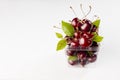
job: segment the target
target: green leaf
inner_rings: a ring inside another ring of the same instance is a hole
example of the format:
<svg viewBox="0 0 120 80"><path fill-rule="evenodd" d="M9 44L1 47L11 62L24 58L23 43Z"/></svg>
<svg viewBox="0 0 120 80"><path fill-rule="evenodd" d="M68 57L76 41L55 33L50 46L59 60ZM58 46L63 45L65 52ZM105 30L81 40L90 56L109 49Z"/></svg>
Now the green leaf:
<svg viewBox="0 0 120 80"><path fill-rule="evenodd" d="M97 42L101 42L103 39L103 37L102 36L96 35L93 39L93 41Z"/></svg>
<svg viewBox="0 0 120 80"><path fill-rule="evenodd" d="M73 36L73 35L75 31L73 26L69 23L62 21L62 29L64 33L68 36Z"/></svg>
<svg viewBox="0 0 120 80"><path fill-rule="evenodd" d="M57 39L58 38L63 38L63 35L59 33L56 32Z"/></svg>
<svg viewBox="0 0 120 80"><path fill-rule="evenodd" d="M66 47L67 43L68 42L64 39L63 39L58 42L56 50L58 51L64 49Z"/></svg>
<svg viewBox="0 0 120 80"><path fill-rule="evenodd" d="M69 56L68 60L72 60L73 61L77 60L77 56Z"/></svg>
<svg viewBox="0 0 120 80"><path fill-rule="evenodd" d="M93 23L93 25L94 25L98 28L100 24L100 18L99 20L95 20Z"/></svg>
<svg viewBox="0 0 120 80"><path fill-rule="evenodd" d="M92 32L93 36L94 34L93 38L94 38L99 35L95 32Z"/></svg>

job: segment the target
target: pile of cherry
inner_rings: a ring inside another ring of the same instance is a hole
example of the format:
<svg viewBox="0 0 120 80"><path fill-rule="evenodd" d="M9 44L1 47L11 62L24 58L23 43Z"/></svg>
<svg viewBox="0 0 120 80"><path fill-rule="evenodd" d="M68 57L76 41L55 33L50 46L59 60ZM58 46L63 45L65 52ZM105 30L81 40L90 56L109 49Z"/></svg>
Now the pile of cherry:
<svg viewBox="0 0 120 80"><path fill-rule="evenodd" d="M72 65L81 64L83 66L89 63L95 62L97 58L97 54L96 53L98 49L99 46L98 43L92 40L94 36L93 32L94 34L94 32L98 34L98 29L95 25L94 26L90 20L86 19L81 20L77 18L74 18L71 22L71 24L74 28L75 30L74 35L73 37L65 36L65 38L67 42L68 48L67 46L66 52L68 56L68 63Z"/></svg>

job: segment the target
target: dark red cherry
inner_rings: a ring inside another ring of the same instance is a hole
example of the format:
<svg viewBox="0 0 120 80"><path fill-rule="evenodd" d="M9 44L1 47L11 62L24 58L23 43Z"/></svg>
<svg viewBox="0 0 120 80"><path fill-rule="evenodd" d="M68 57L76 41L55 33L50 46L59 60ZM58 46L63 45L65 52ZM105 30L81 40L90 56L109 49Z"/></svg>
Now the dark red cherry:
<svg viewBox="0 0 120 80"><path fill-rule="evenodd" d="M75 51L67 49L66 53L67 53L68 56L73 56L75 52Z"/></svg>
<svg viewBox="0 0 120 80"><path fill-rule="evenodd" d="M94 24L93 27L91 31L92 32L96 32L97 30L97 28Z"/></svg>
<svg viewBox="0 0 120 80"><path fill-rule="evenodd" d="M87 56L86 52L84 51L79 51L81 52L77 53L77 56L80 61L86 60Z"/></svg>
<svg viewBox="0 0 120 80"><path fill-rule="evenodd" d="M93 53L97 52L99 47L97 42L93 41L91 46L92 50L92 52L95 52Z"/></svg>
<svg viewBox="0 0 120 80"><path fill-rule="evenodd" d="M85 37L81 37L79 40L79 45L82 47L87 47L91 46L92 42L92 40L90 40Z"/></svg>
<svg viewBox="0 0 120 80"><path fill-rule="evenodd" d="M74 41L73 40L70 44L71 47L75 48L79 46L79 43Z"/></svg>
<svg viewBox="0 0 120 80"><path fill-rule="evenodd" d="M65 36L65 38L67 42L67 43L69 46L72 41L72 38L68 36Z"/></svg>
<svg viewBox="0 0 120 80"><path fill-rule="evenodd" d="M94 46L98 46L98 43L94 41L93 42L91 46L93 47Z"/></svg>
<svg viewBox="0 0 120 80"><path fill-rule="evenodd" d="M74 35L75 38L80 38L81 34L81 32L75 32Z"/></svg>
<svg viewBox="0 0 120 80"><path fill-rule="evenodd" d="M78 27L79 18L78 20L78 18L74 18L71 23L74 28Z"/></svg>
<svg viewBox="0 0 120 80"><path fill-rule="evenodd" d="M73 38L73 42L75 42L79 44L79 39L77 38Z"/></svg>
<svg viewBox="0 0 120 80"><path fill-rule="evenodd" d="M78 29L81 30L81 26L83 25L82 21L79 21L78 25Z"/></svg>
<svg viewBox="0 0 120 80"><path fill-rule="evenodd" d="M94 38L93 37L94 35L88 32L83 32L82 35L84 37L88 39Z"/></svg>
<svg viewBox="0 0 120 80"><path fill-rule="evenodd" d="M92 56L88 57L88 61L91 62L95 62L97 58L97 55L96 54L92 54Z"/></svg>
<svg viewBox="0 0 120 80"><path fill-rule="evenodd" d="M71 65L73 65L77 64L77 61L68 60L68 63Z"/></svg>
<svg viewBox="0 0 120 80"><path fill-rule="evenodd" d="M92 24L90 20L88 20L84 19L83 22L83 24L80 29L82 30L80 31L89 32L91 30Z"/></svg>
<svg viewBox="0 0 120 80"><path fill-rule="evenodd" d="M83 68L87 63L87 60L84 60L79 63L82 65Z"/></svg>

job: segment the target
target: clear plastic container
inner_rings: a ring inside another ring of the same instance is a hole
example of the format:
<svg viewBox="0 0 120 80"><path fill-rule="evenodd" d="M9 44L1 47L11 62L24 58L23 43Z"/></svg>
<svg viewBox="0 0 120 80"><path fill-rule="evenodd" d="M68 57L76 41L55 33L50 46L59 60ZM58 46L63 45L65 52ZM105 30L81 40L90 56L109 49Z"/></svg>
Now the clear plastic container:
<svg viewBox="0 0 120 80"><path fill-rule="evenodd" d="M89 47L84 48L80 47L72 47L68 45L66 49L66 53L68 57L68 63L72 65L81 64L79 65L85 66L86 64L95 62L97 58L97 53L99 49L100 44L96 43L92 43L95 45L92 45Z"/></svg>

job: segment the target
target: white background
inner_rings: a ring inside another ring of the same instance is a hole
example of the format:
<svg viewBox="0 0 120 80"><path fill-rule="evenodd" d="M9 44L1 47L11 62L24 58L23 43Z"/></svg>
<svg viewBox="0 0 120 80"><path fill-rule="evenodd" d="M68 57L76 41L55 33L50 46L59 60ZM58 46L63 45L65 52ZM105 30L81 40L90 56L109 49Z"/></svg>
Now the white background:
<svg viewBox="0 0 120 80"><path fill-rule="evenodd" d="M0 0L0 80L120 80L120 41L120 19L119 21L120 15L120 9L119 11L120 4L119 0L64 0L12 0ZM97 61L95 63L87 65L85 68L78 67L74 67L70 66L67 62L67 57L63 51L56 52L55 50L56 48L56 44L58 40L55 35L55 31L61 32L61 30L55 29L52 27L55 25L59 26L59 23L63 20L67 21L70 20L75 17L71 10L70 10L69 6L72 5L76 12L79 18L80 17L81 19L82 15L79 7L80 3L82 3L86 12L88 11L88 6L92 4L92 11L89 15L88 18L92 19L93 15L97 14L101 17L100 34L105 37L104 38L103 43L102 41Z"/></svg>

